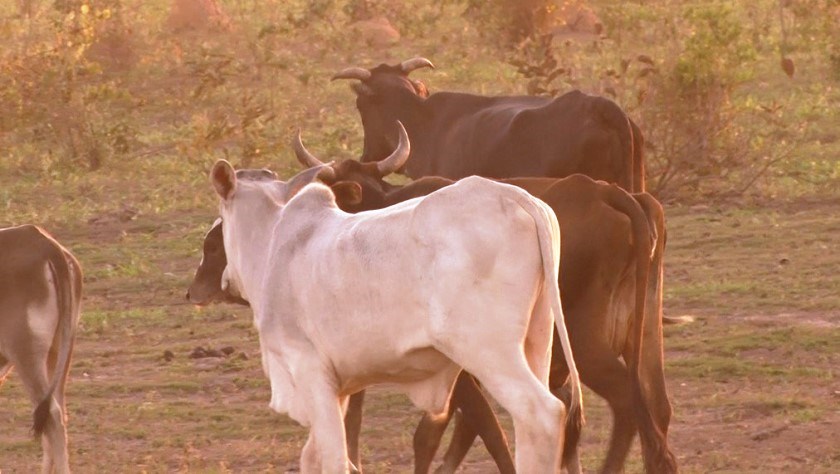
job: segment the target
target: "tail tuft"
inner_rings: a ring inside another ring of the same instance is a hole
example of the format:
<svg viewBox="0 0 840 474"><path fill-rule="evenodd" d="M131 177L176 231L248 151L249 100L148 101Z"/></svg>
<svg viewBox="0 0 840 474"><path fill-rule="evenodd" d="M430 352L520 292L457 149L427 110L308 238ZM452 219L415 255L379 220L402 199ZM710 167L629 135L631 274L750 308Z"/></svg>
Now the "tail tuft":
<svg viewBox="0 0 840 474"><path fill-rule="evenodd" d="M52 403L52 395L50 395L40 402L36 409L34 410L33 419L33 431L35 437L40 437L46 429L47 425L50 421L50 410Z"/></svg>
<svg viewBox="0 0 840 474"><path fill-rule="evenodd" d="M573 392L573 401L570 405L567 420L567 425L579 431L580 431L585 424L585 418L583 410L582 397L578 396L578 403L574 402L575 395Z"/></svg>

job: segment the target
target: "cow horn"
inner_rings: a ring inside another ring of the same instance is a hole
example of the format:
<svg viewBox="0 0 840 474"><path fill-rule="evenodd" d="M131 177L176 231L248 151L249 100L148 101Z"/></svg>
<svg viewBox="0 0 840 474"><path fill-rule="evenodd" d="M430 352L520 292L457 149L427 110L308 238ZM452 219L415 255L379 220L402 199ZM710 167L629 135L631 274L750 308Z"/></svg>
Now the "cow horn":
<svg viewBox="0 0 840 474"><path fill-rule="evenodd" d="M420 68L427 67L434 69L435 67L428 59L421 57L416 57L405 61L400 64L400 67L403 73L407 74L415 70Z"/></svg>
<svg viewBox="0 0 840 474"><path fill-rule="evenodd" d="M369 70L359 67L351 67L343 70L332 76L331 80L342 79L357 79L363 81L367 80L371 77L371 73Z"/></svg>
<svg viewBox="0 0 840 474"><path fill-rule="evenodd" d="M408 135L403 125L399 120L397 123L399 134L399 142L397 147L391 155L377 163L377 168L381 177L383 177L393 173L405 165L410 153L410 144Z"/></svg>
<svg viewBox="0 0 840 474"><path fill-rule="evenodd" d="M321 179L335 179L335 172L331 165L323 163L306 149L301 140L301 132L299 128L298 130L292 144L296 156L299 162L304 166L308 168L312 168L322 166L324 167L318 177Z"/></svg>

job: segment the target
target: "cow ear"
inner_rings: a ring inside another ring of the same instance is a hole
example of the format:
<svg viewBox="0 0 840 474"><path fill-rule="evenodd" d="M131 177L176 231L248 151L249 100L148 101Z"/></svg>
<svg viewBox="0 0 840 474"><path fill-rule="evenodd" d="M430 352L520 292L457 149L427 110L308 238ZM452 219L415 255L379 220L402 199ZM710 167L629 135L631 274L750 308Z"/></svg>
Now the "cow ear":
<svg viewBox="0 0 840 474"><path fill-rule="evenodd" d="M337 204L338 202L341 206L348 205L358 205L362 200L362 196L363 192L361 186L357 182L349 181L339 181L331 186L331 189L335 195Z"/></svg>
<svg viewBox="0 0 840 474"><path fill-rule="evenodd" d="M299 192L302 188L311 183L323 172L325 172L325 169L329 169L333 162L330 162L323 165L310 168L299 173L293 177L286 183L285 200L287 202Z"/></svg>
<svg viewBox="0 0 840 474"><path fill-rule="evenodd" d="M425 84L420 80L410 79L414 87L416 94L420 97L425 98L429 98L429 93L427 88Z"/></svg>
<svg viewBox="0 0 840 474"><path fill-rule="evenodd" d="M217 194L223 199L228 200L232 195L236 186L236 174L234 169L230 163L222 159L215 163L210 173L210 180Z"/></svg>

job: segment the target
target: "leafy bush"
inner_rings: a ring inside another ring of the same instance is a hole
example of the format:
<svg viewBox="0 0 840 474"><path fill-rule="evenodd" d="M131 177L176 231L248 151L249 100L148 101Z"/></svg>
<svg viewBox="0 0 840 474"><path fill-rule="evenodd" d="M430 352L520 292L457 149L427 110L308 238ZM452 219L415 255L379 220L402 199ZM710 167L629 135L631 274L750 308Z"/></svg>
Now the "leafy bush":
<svg viewBox="0 0 840 474"><path fill-rule="evenodd" d="M96 40L98 24L112 17L116 5L111 2L99 2L99 8L83 1L56 3L56 8L45 13L49 30L40 40L27 39L22 48L12 49L0 59L0 106L5 112L0 118L0 131L28 130L34 140L56 144L60 150L56 154L58 161L74 165L80 162L93 171L101 166L106 153L103 146L116 140L121 143L114 149L125 150L128 142L122 138L113 138L121 134L120 130L102 116L100 107L111 98L103 94L102 71L97 63L88 59L87 53Z"/></svg>
<svg viewBox="0 0 840 474"><path fill-rule="evenodd" d="M757 55L751 33L744 25L739 14L729 2L675 2L666 4L606 6L599 10L609 36L583 41L557 39L553 34L531 37L509 54L509 61L528 82L528 93L556 96L575 88L612 97L638 122L645 136L649 189L662 197L739 194L749 189L790 151L784 140L777 140L783 146L767 147L770 141L791 132L797 126L782 119L786 108L778 102L763 103L752 97L739 97L742 86L752 79ZM642 47L646 54L630 53Z"/></svg>

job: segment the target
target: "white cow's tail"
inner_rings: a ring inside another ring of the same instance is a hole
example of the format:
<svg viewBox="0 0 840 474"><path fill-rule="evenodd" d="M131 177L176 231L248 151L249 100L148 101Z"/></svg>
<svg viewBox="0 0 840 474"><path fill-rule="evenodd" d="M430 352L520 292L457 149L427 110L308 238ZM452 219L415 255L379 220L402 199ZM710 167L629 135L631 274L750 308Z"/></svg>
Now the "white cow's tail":
<svg viewBox="0 0 840 474"><path fill-rule="evenodd" d="M575 425L578 429L585 423L583 404L582 389L578 371L574 360L562 309L559 288L560 238L560 230L558 221L552 209L546 204L534 197L519 195L517 201L533 218L537 228L539 245L542 258L544 274L544 282L543 295L550 299L551 307L555 317L555 322L561 345L569 371L571 386L571 401L567 421L570 426Z"/></svg>
<svg viewBox="0 0 840 474"><path fill-rule="evenodd" d="M54 278L57 295L58 311L58 321L56 331L58 333L59 347L56 363L51 382L46 393L36 408L33 415L33 429L35 436L40 436L51 421L50 410L55 392L59 385L63 383L69 370L70 361L72 354L75 329L80 310L81 272L80 266L73 256L67 252L56 242L48 238L50 245L50 255L48 259L48 264Z"/></svg>

